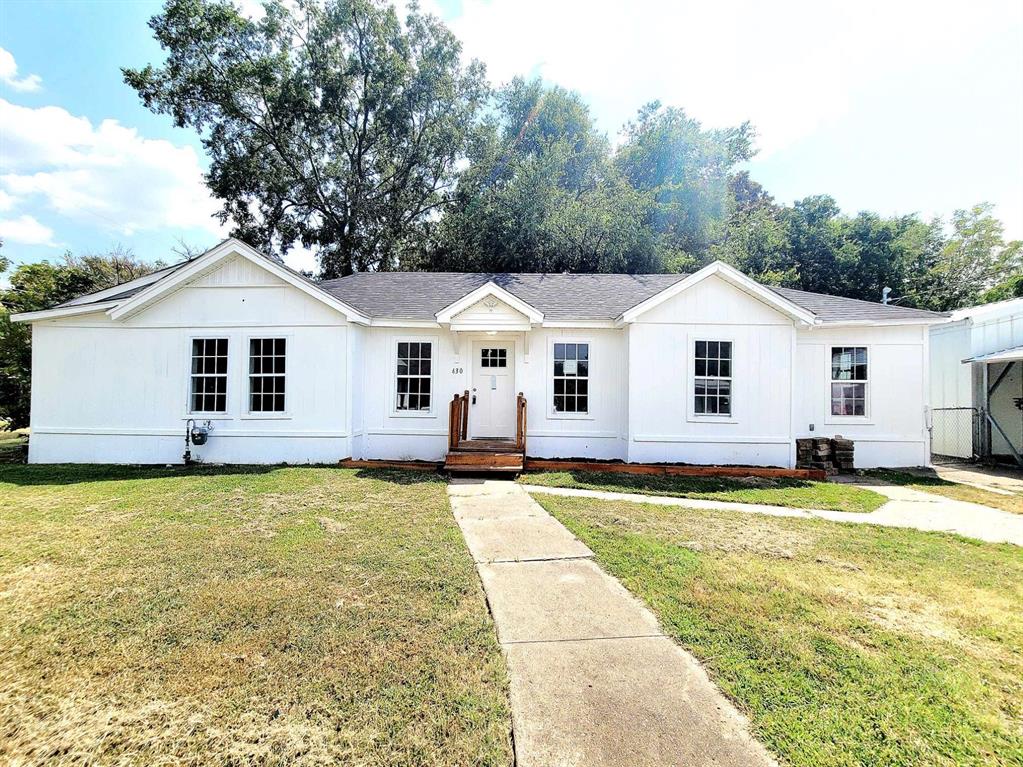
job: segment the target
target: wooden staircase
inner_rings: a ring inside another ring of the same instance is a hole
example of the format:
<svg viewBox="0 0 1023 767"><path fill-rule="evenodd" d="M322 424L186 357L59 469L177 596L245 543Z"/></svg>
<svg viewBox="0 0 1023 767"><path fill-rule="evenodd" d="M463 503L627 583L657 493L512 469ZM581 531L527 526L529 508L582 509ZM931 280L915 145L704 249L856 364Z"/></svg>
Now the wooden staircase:
<svg viewBox="0 0 1023 767"><path fill-rule="evenodd" d="M449 448L443 468L451 473L475 473L479 472L516 474L523 471L525 462L526 400L522 393L518 393L516 405L516 439L468 439L469 392L465 391L462 395L456 394L449 406Z"/></svg>

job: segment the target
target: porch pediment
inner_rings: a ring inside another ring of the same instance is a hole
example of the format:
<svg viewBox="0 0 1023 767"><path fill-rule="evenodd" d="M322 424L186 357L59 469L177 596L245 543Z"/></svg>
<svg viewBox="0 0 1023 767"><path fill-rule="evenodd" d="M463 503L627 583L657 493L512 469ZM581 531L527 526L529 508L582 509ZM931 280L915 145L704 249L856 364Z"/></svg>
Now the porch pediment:
<svg viewBox="0 0 1023 767"><path fill-rule="evenodd" d="M528 330L535 324L540 324L543 320L543 313L491 282L489 282L446 307L436 314L437 321L455 331Z"/></svg>

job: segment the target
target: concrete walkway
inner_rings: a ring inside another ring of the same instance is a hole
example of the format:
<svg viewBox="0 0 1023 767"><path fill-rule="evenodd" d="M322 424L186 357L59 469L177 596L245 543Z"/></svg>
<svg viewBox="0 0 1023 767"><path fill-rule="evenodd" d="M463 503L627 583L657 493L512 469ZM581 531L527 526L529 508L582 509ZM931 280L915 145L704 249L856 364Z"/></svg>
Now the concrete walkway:
<svg viewBox="0 0 1023 767"><path fill-rule="evenodd" d="M566 488L522 485L530 493L535 493L594 498L688 508L725 510L778 516L828 519L833 521L857 523L954 533L988 542L1009 543L1023 546L1023 516L977 504L959 501L905 487L857 481L856 485L882 494L890 500L874 512L866 513L799 509L766 505L725 502Z"/></svg>
<svg viewBox="0 0 1023 767"><path fill-rule="evenodd" d="M662 633L654 614L593 562L591 551L531 498L520 485L505 481L452 480L449 491L452 508L478 569L508 663L517 767L619 766L775 765L774 761L748 731L748 723L712 683L696 660Z"/></svg>

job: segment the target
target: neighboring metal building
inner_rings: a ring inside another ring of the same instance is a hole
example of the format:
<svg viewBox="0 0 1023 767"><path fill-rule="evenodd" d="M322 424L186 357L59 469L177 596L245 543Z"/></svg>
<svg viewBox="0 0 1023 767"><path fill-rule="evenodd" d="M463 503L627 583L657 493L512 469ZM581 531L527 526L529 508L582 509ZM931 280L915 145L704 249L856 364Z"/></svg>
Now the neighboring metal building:
<svg viewBox="0 0 1023 767"><path fill-rule="evenodd" d="M983 459L1014 461L1023 467L1023 297L964 309L952 313L950 322L932 327L930 348L932 428L932 452L936 458Z"/></svg>

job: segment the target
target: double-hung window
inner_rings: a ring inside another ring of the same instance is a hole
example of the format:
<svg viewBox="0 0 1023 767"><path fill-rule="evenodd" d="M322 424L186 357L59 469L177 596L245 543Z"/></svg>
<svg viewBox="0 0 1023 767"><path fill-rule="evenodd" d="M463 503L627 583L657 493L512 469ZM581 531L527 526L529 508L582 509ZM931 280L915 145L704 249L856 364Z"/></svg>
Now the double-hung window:
<svg viewBox="0 0 1023 767"><path fill-rule="evenodd" d="M249 340L249 410L253 413L285 413L286 371L286 338L254 338Z"/></svg>
<svg viewBox="0 0 1023 767"><path fill-rule="evenodd" d="M732 379L733 345L731 341L696 340L694 346L694 386L693 415L698 416L732 416Z"/></svg>
<svg viewBox="0 0 1023 767"><path fill-rule="evenodd" d="M431 410L432 385L432 342L422 341L402 341L397 344L396 392L395 409L402 412L427 412Z"/></svg>
<svg viewBox="0 0 1023 767"><path fill-rule="evenodd" d="M588 414L589 349L587 343L554 343L553 348L553 407L555 413Z"/></svg>
<svg viewBox="0 0 1023 767"><path fill-rule="evenodd" d="M868 348L860 346L831 347L830 384L831 416L844 416L863 417L867 415L868 359Z"/></svg>
<svg viewBox="0 0 1023 767"><path fill-rule="evenodd" d="M228 338L197 338L192 340L189 409L192 413L225 413L227 408Z"/></svg>

